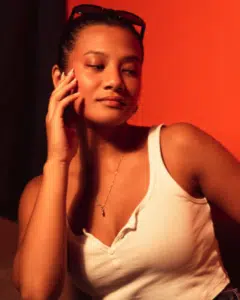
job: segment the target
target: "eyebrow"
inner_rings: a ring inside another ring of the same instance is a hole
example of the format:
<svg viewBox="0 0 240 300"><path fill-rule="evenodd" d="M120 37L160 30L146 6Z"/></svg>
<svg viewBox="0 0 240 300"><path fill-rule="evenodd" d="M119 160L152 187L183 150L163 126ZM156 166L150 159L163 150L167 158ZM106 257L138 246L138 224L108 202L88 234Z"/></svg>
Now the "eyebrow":
<svg viewBox="0 0 240 300"><path fill-rule="evenodd" d="M130 55L123 58L124 63L125 62L127 62L136 61L141 63L143 61L136 55ZM88 50L85 54L84 52L84 56L89 55L87 54L92 54L99 55L107 57L108 55L107 56L104 52L91 50L89 52Z"/></svg>
<svg viewBox="0 0 240 300"><path fill-rule="evenodd" d="M95 54L99 55L108 56L106 54L100 51L95 51L91 50L89 51L85 53L84 52L84 56L90 54Z"/></svg>
<svg viewBox="0 0 240 300"><path fill-rule="evenodd" d="M140 63L143 61L136 55L132 55L124 57L123 61L126 62L130 62L135 61Z"/></svg>

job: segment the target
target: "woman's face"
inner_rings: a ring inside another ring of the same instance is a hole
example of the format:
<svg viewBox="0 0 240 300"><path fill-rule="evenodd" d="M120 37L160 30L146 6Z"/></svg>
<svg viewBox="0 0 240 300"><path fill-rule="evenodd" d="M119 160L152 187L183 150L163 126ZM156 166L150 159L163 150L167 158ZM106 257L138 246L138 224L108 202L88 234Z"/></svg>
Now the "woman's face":
<svg viewBox="0 0 240 300"><path fill-rule="evenodd" d="M141 84L142 58L142 52L138 41L130 31L121 27L104 25L90 25L80 31L75 47L69 56L68 66L68 70L74 69L76 78L78 83L78 90L82 95L75 101L74 106L75 111L79 114L80 106L80 100L84 97L84 115L86 119L98 124L107 125L118 125L123 123L129 119L136 110Z"/></svg>

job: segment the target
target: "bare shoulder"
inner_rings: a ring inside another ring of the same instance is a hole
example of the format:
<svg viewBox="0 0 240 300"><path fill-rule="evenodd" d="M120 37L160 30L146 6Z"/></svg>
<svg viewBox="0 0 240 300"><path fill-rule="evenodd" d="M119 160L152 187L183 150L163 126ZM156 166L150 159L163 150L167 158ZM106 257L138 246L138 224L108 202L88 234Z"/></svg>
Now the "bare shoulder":
<svg viewBox="0 0 240 300"><path fill-rule="evenodd" d="M42 181L42 175L38 175L40 176L37 176L28 181L28 182L25 187L23 191L23 193L29 192L28 193L31 191L31 192L35 190L37 188L38 188Z"/></svg>
<svg viewBox="0 0 240 300"><path fill-rule="evenodd" d="M37 197L39 189L41 185L42 179L42 175L39 175L30 180L26 185L21 195L19 203L18 212L18 220L19 230L18 245L19 245L21 241L28 223L31 217Z"/></svg>
<svg viewBox="0 0 240 300"><path fill-rule="evenodd" d="M164 127L161 134L162 138L162 143L164 143L168 149L170 146L172 151L178 151L174 153L176 154L183 155L182 159L187 158L188 164L196 162L196 159L205 160L207 163L210 158L210 161L217 152L220 155L228 155L229 151L216 139L205 131L194 125L189 123L176 123L168 126Z"/></svg>
<svg viewBox="0 0 240 300"><path fill-rule="evenodd" d="M239 168L235 158L233 156L223 145L212 136L206 132L194 125L189 123L175 123L170 125L163 127L161 131L161 139L160 141L163 158L166 166L173 178L192 195L197 195L208 196L209 192L206 192L205 183L207 178L213 178L227 171L233 173L234 169L229 167L230 165L235 166L235 169Z"/></svg>
<svg viewBox="0 0 240 300"><path fill-rule="evenodd" d="M163 130L162 134L163 136L164 134L168 141L174 143L178 146L182 146L193 145L194 142L200 142L204 139L205 141L209 139L209 142L214 140L214 138L198 127L192 124L188 123L175 123L167 126L164 126L162 132Z"/></svg>
<svg viewBox="0 0 240 300"><path fill-rule="evenodd" d="M196 177L196 165L194 160L199 150L198 144L201 144L204 138L203 136L207 136L207 134L197 127L191 124L187 123L175 123L170 125L166 125L162 127L161 132L160 144L162 157L166 168L173 179L187 192L194 197L203 197Z"/></svg>
<svg viewBox="0 0 240 300"><path fill-rule="evenodd" d="M175 123L170 125L164 126L161 131L161 147L164 153L171 152L174 157L184 162L185 157L187 157L188 163L191 155L195 155L199 150L199 145L213 142L213 138L205 132L199 128L189 123ZM188 154L188 156L185 155Z"/></svg>
<svg viewBox="0 0 240 300"><path fill-rule="evenodd" d="M168 145L181 152L182 151L185 157L188 153L188 163L191 159L196 162L198 161L204 164L204 160L207 164L210 160L215 159L219 156L224 160L228 159L236 161L236 160L227 148L219 141L211 135L196 126L192 124L186 123L176 123L165 127L162 133L163 138L163 142Z"/></svg>
<svg viewBox="0 0 240 300"><path fill-rule="evenodd" d="M231 217L240 223L240 203L239 199L240 189L239 181L240 175L240 165L239 161L229 150L213 137L202 130L191 124L183 123L179 123L164 127L162 132L161 139L162 150L167 164L175 177L186 182L195 181L201 192L208 200L218 206Z"/></svg>

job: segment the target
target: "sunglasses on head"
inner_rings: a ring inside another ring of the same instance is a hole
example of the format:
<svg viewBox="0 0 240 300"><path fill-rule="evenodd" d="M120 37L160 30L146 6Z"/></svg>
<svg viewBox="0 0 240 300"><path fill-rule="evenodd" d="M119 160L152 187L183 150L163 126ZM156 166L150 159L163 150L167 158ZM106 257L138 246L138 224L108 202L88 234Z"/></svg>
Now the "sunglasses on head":
<svg viewBox="0 0 240 300"><path fill-rule="evenodd" d="M69 18L69 21L74 20L76 16L86 15L93 16L93 15L100 16L100 15L105 16L109 16L115 18L116 18L121 21L126 22L132 25L135 25L141 27L140 33L139 34L141 39L143 39L144 34L146 26L145 22L138 16L130 12L122 10L117 10L104 8L100 6L88 4L83 4L74 7L71 14Z"/></svg>

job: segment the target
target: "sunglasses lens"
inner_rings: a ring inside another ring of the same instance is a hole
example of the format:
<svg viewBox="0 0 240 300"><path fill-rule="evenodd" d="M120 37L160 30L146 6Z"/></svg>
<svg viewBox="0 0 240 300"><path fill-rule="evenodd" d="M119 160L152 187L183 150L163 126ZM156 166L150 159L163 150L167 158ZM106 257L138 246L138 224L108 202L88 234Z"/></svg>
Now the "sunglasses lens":
<svg viewBox="0 0 240 300"><path fill-rule="evenodd" d="M79 15L86 14L93 14L102 13L102 11L103 11L101 7L96 6L92 5L81 5L75 8L75 12L74 13Z"/></svg>
<svg viewBox="0 0 240 300"><path fill-rule="evenodd" d="M85 14L94 17L94 15L99 15L99 14L116 16L116 17L132 24L133 25L139 26L141 27L141 31L140 33L143 39L143 35L145 28L145 23L141 18L134 14L126 11L116 10L106 9L96 5L87 5L83 4L85 5L80 5L74 8L72 13L71 18L74 19L77 13L77 17L78 17ZM138 31L139 31L139 28L134 28Z"/></svg>
<svg viewBox="0 0 240 300"><path fill-rule="evenodd" d="M119 17L125 20L133 25L140 35L142 39L143 38L145 27L145 23L141 18L136 15L133 14L126 11L117 11Z"/></svg>
<svg viewBox="0 0 240 300"><path fill-rule="evenodd" d="M124 11L117 11L118 15L123 18L130 21L132 23L136 25L143 26L144 26L144 21L139 17L131 13Z"/></svg>

